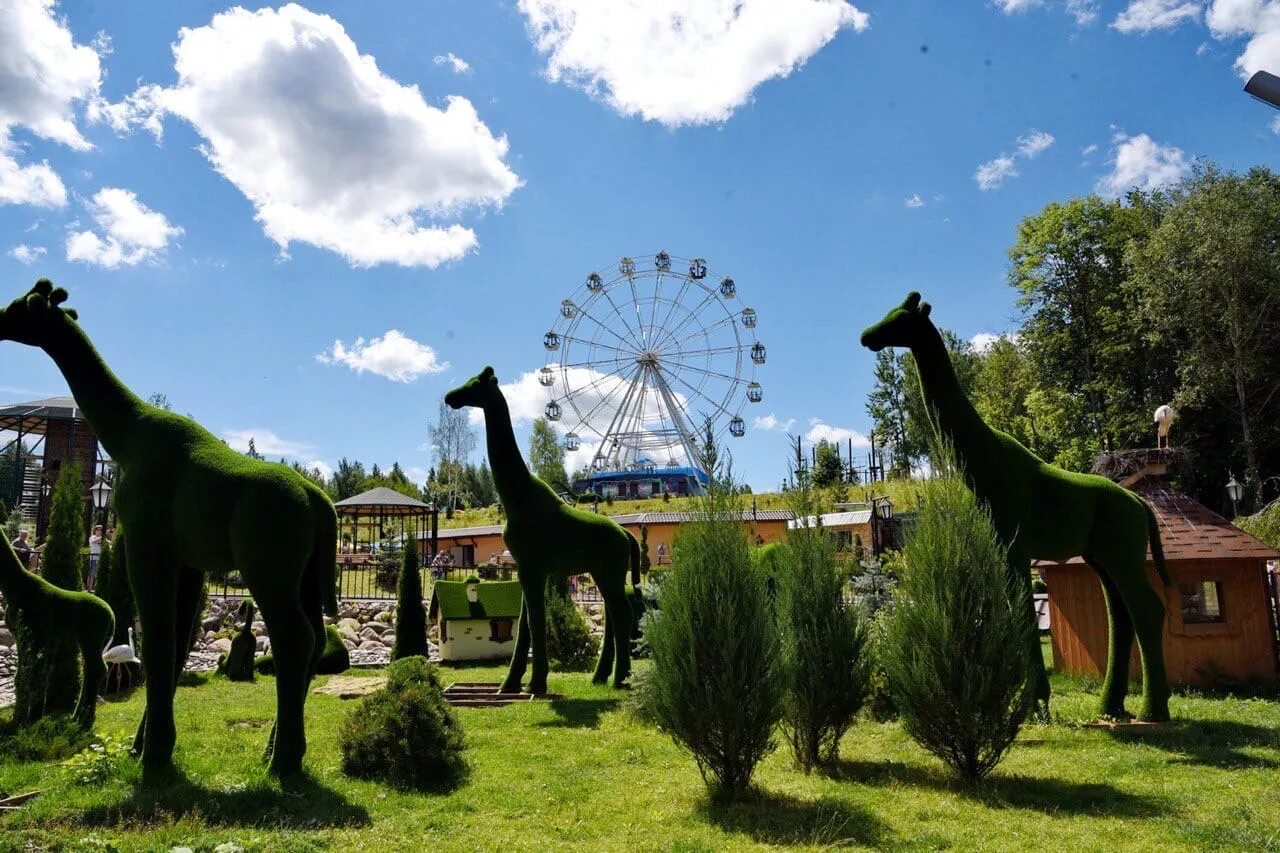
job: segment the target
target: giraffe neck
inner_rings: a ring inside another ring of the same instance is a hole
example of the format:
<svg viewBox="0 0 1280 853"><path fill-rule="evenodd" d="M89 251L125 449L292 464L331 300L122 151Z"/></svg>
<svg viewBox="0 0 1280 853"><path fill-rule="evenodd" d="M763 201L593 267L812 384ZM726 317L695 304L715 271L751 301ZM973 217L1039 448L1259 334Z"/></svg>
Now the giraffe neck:
<svg viewBox="0 0 1280 853"><path fill-rule="evenodd" d="M507 403L500 392L495 392L496 398L482 408L485 416L487 453L496 488L509 514L531 492L532 478L526 466L514 434Z"/></svg>
<svg viewBox="0 0 1280 853"><path fill-rule="evenodd" d="M20 609L30 605L35 598L39 586L34 577L24 569L19 559L6 539L0 537L4 544L4 554L0 555L0 591L4 594L7 604Z"/></svg>
<svg viewBox="0 0 1280 853"><path fill-rule="evenodd" d="M944 341L934 326L929 322L923 340L911 346L924 399L929 409L929 415L943 435L952 442L958 462L968 470L968 459L985 453L990 444L986 440L992 433L961 388Z"/></svg>
<svg viewBox="0 0 1280 853"><path fill-rule="evenodd" d="M82 330L74 322L67 322L43 348L58 366L66 381L78 406L82 409L96 436L114 459L126 464L131 460L137 435L136 426L147 405L116 377L106 365Z"/></svg>

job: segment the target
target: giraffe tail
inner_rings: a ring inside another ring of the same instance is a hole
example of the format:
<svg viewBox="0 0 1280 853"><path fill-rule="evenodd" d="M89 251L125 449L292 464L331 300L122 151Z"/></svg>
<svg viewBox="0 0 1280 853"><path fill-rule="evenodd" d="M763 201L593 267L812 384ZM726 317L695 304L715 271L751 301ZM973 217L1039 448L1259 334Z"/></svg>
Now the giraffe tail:
<svg viewBox="0 0 1280 853"><path fill-rule="evenodd" d="M1154 511L1147 501L1140 499L1146 515L1148 528L1148 538L1153 562L1160 577L1166 587L1171 587L1173 583L1169 573L1161 541L1159 527Z"/></svg>
<svg viewBox="0 0 1280 853"><path fill-rule="evenodd" d="M634 535L627 531L630 551L630 565L631 583L633 588L638 588L641 582L641 558L639 542Z"/></svg>

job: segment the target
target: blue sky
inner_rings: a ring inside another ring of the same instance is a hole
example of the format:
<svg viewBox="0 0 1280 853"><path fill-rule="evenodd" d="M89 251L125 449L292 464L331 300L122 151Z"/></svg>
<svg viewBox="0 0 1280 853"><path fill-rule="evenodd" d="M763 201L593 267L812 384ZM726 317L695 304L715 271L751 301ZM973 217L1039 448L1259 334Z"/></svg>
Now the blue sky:
<svg viewBox="0 0 1280 853"><path fill-rule="evenodd" d="M1253 0L1100 2L837 2L833 0L720 0L322 3L286 7L222 4L0 0L0 83L0 267L14 297L43 275L68 288L86 329L115 371L142 395L157 392L233 443L251 434L271 454L334 465L341 456L424 471L433 461L424 439L442 393L489 364L509 383L543 366L542 336L588 271L612 269L621 255L704 256L761 315L757 335L769 347L764 403L742 407L748 434L732 444L738 471L757 488L776 487L785 469L785 424L794 433L862 437L872 358L856 344L859 332L915 287L935 304L935 318L966 336L1009 330L1016 321L1005 257L1019 220L1055 198L1171 182L1202 155L1233 169L1275 162L1274 112L1241 94L1243 72L1280 65L1280 4ZM41 352L0 343L0 404L66 390L58 372ZM528 379L512 390L518 414L542 408Z"/></svg>

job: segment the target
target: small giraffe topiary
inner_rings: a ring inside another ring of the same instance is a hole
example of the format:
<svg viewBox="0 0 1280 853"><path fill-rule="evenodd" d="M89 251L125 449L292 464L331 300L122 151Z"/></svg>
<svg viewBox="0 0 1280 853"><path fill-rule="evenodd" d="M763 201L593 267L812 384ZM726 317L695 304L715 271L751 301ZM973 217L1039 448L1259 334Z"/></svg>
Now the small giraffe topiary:
<svg viewBox="0 0 1280 853"><path fill-rule="evenodd" d="M80 693L73 714L77 723L85 730L91 730L95 719L99 688L107 672L101 654L110 641L114 627L114 618L108 605L89 592L64 590L27 571L5 538L0 535L0 589L6 601L6 622L14 628L18 646L18 659L14 685L15 695L14 723L26 726L43 716L47 685L40 683L38 659L45 651L68 639L75 644L82 658Z"/></svg>
<svg viewBox="0 0 1280 853"><path fill-rule="evenodd" d="M909 347L914 357L923 394L941 434L952 443L961 469L975 496L989 507L996 531L1008 551L1008 569L1029 592L1031 559L1060 561L1080 555L1099 577L1108 609L1109 653L1101 703L1102 715L1125 719L1124 699L1127 691L1129 661L1135 629L1142 657L1143 697L1140 719L1167 722L1169 690L1162 645L1165 607L1147 576L1148 544L1161 580L1170 585L1154 512L1140 497L1101 476L1073 473L1044 462L1012 437L987 425L961 390L942 337L929 318L931 307L914 291L881 321L869 327L861 336L862 345L877 352L886 347ZM1041 717L1047 717L1050 692L1038 638L1033 635L1029 653L1037 705Z"/></svg>
<svg viewBox="0 0 1280 853"><path fill-rule="evenodd" d="M120 468L115 497L121 522L127 530L127 565L143 635L143 662L146 678L146 709L135 741L146 779L163 778L171 771L176 734L173 700L204 595L204 573L235 567L244 578L271 636L277 664L277 718L265 750L273 774L300 772L306 747L303 713L309 685L325 641L322 609L336 616L336 514L327 493L288 466L256 460L237 452L192 420L144 403L109 370L77 322L75 311L61 308L68 292L42 280L0 312L0 338L43 349L56 363L99 440Z"/></svg>
<svg viewBox="0 0 1280 853"><path fill-rule="evenodd" d="M479 407L485 416L488 459L507 517L503 540L516 560L523 597L515 650L501 692L519 693L532 645L533 661L528 691L533 694L546 693L548 668L545 592L547 579L589 572L600 591L605 604L605 629L600 659L592 681L605 684L612 668L614 687L623 687L630 673L631 608L626 592L628 568L634 585L639 583L640 549L635 537L607 517L569 507L548 485L530 473L523 459L511 425L509 410L492 367L486 367L480 374L444 396L451 408Z"/></svg>

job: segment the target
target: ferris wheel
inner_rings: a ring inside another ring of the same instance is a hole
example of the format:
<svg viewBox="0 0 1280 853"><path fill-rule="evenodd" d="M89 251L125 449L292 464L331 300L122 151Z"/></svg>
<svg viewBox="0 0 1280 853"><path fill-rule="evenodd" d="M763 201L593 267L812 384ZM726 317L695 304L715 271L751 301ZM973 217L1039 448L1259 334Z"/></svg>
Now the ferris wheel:
<svg viewBox="0 0 1280 853"><path fill-rule="evenodd" d="M652 467L697 466L698 448L709 423L714 435L744 436L746 426L741 414L746 403L760 403L764 394L755 372L767 359L766 347L754 337L759 317L754 309L741 306L735 280L712 276L704 258L680 259L663 251L647 257L623 257L608 275L591 271L577 291L560 303L556 322L542 339L547 358L538 380L551 394L543 412L561 433L566 451L593 450L588 467L594 473Z"/></svg>

